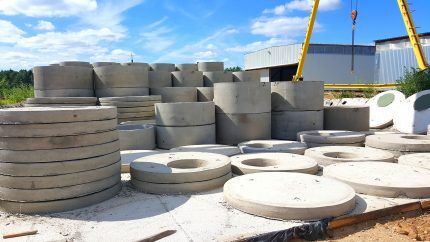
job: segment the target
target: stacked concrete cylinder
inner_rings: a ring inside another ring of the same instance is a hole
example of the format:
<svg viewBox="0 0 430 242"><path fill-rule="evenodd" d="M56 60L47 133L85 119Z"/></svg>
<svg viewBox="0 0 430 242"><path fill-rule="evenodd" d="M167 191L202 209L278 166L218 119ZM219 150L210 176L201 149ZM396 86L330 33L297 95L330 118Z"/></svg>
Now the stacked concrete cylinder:
<svg viewBox="0 0 430 242"><path fill-rule="evenodd" d="M321 81L301 81L299 82L277 82L271 83L272 120L272 138L276 139L291 140L296 140L298 132L310 130L319 130L323 129L323 122L324 118L323 109L324 83Z"/></svg>
<svg viewBox="0 0 430 242"><path fill-rule="evenodd" d="M224 62L202 62L198 64L198 70L202 72L203 76L203 87L197 87L197 100L200 102L213 101L214 97L214 83L229 82L233 81L231 72L224 72Z"/></svg>
<svg viewBox="0 0 430 242"><path fill-rule="evenodd" d="M46 107L67 106L96 106L97 104L97 98L95 97L43 97L41 98L27 98L27 99L24 105L26 107Z"/></svg>
<svg viewBox="0 0 430 242"><path fill-rule="evenodd" d="M370 124L369 120L370 116L370 111L369 106L331 106L324 108L324 129L329 130L338 130L361 131L369 131Z"/></svg>
<svg viewBox="0 0 430 242"><path fill-rule="evenodd" d="M157 95L153 95L149 96L138 96L116 97L107 97L99 99L101 106L116 106L118 111L118 122L120 123L129 121L148 120L153 120L155 115L154 111L155 109L154 104L161 102L161 96Z"/></svg>
<svg viewBox="0 0 430 242"><path fill-rule="evenodd" d="M214 144L216 140L215 125L215 107L213 102L181 102L177 103L159 103L155 105L156 121L156 134L157 146L162 149L169 149L186 145Z"/></svg>
<svg viewBox="0 0 430 242"><path fill-rule="evenodd" d="M116 107L63 107L59 108L43 107L32 107L30 108L16 108L0 110L0 210L12 213L24 213L28 214L56 212L70 210L91 205L107 199L117 194L121 188L120 168L121 168L116 116Z"/></svg>
<svg viewBox="0 0 430 242"><path fill-rule="evenodd" d="M257 139L270 139L271 135L271 115L270 86L264 83L250 82L238 82L234 83L216 83L214 86L214 100L216 107L217 144L237 145L240 142Z"/></svg>
<svg viewBox="0 0 430 242"><path fill-rule="evenodd" d="M261 77L260 75L260 71L258 70L251 70L249 71L243 71L233 72L232 74L234 83L235 82L260 82Z"/></svg>
<svg viewBox="0 0 430 242"><path fill-rule="evenodd" d="M155 127L152 125L130 124L122 124L118 126L119 136L121 151L128 150L152 150L156 148L155 139Z"/></svg>
<svg viewBox="0 0 430 242"><path fill-rule="evenodd" d="M94 72L95 92L97 97L113 97L136 96L142 96L149 95L149 88L148 74L149 66L145 63L124 63L120 65L102 65L94 68Z"/></svg>
<svg viewBox="0 0 430 242"><path fill-rule="evenodd" d="M34 89L34 93L35 97L90 97L94 96L93 79L93 70L90 64L85 62L81 63L75 63L65 62L61 65L39 66L33 67Z"/></svg>

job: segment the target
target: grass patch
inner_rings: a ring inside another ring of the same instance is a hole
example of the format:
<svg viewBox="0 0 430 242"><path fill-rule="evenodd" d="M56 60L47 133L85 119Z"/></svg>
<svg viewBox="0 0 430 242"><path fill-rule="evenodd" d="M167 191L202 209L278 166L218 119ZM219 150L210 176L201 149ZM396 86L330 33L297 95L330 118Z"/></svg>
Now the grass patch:
<svg viewBox="0 0 430 242"><path fill-rule="evenodd" d="M363 90L363 97L367 98L371 98L377 95L378 93L378 92L375 88L371 87L369 88L367 88Z"/></svg>
<svg viewBox="0 0 430 242"><path fill-rule="evenodd" d="M405 70L405 72L404 76L400 79L396 81L399 85L397 88L397 90L403 93L408 97L418 92L430 89L430 69L427 69L423 71L413 68L410 69L412 70Z"/></svg>
<svg viewBox="0 0 430 242"><path fill-rule="evenodd" d="M15 104L23 102L26 98L29 98L34 96L34 90L32 85L28 84L22 84L15 87L7 88L4 87L0 89L0 105L6 105Z"/></svg>

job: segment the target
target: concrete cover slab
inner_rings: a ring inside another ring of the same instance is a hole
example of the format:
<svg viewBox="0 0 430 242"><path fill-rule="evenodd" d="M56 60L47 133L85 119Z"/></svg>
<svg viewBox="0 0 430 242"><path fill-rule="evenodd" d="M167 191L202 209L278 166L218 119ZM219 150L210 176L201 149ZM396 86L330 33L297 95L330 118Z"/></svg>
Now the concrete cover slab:
<svg viewBox="0 0 430 242"><path fill-rule="evenodd" d="M180 146L189 145L208 144L212 144L216 142L216 137L215 124L209 124L211 125L189 126L178 127L168 126L156 126L156 139L157 147L163 149L169 149L174 148Z"/></svg>
<svg viewBox="0 0 430 242"><path fill-rule="evenodd" d="M367 104L370 108L370 128L382 128L390 126L393 122L393 118L396 111L397 112L401 104L405 99L405 94L395 90L391 90L380 93L369 100Z"/></svg>
<svg viewBox="0 0 430 242"><path fill-rule="evenodd" d="M406 133L422 134L426 134L429 123L430 111L430 90L426 90L417 93L409 97L404 101L401 104L397 109L395 113L393 121L394 123L394 127L401 132Z"/></svg>
<svg viewBox="0 0 430 242"><path fill-rule="evenodd" d="M230 156L236 155L241 153L240 149L236 146L223 145L215 144L205 144L203 145L192 145L182 146L170 149L170 152L205 152L219 154L223 155Z"/></svg>
<svg viewBox="0 0 430 242"><path fill-rule="evenodd" d="M275 140L253 140L244 142L237 144L242 153L250 153L273 152L279 152L299 154L302 155L307 148L306 144L295 141Z"/></svg>
<svg viewBox="0 0 430 242"><path fill-rule="evenodd" d="M325 167L323 173L324 177L330 177L351 185L357 193L360 193L384 197L394 197L405 196L409 198L426 198L430 197L430 170L427 169L392 163L382 162L353 162L349 163L343 163L335 164Z"/></svg>
<svg viewBox="0 0 430 242"><path fill-rule="evenodd" d="M132 125L118 125L119 138L121 150L151 150L156 148L155 137L155 127L152 125Z"/></svg>
<svg viewBox="0 0 430 242"><path fill-rule="evenodd" d="M429 169L430 169L430 153L417 153L413 154L403 155L398 158L398 163L400 164L418 167Z"/></svg>
<svg viewBox="0 0 430 242"><path fill-rule="evenodd" d="M321 147L337 145L345 146L362 147L364 146L364 144L363 142L355 143L350 143L338 144L322 143L318 143L306 142L306 144L308 148Z"/></svg>
<svg viewBox="0 0 430 242"><path fill-rule="evenodd" d="M340 216L352 210L355 206L355 192L350 186L332 179L307 174L283 172L264 172L249 174L233 178L224 185L224 197L228 204L239 210L252 214L264 217L287 220L315 220L330 217Z"/></svg>
<svg viewBox="0 0 430 242"><path fill-rule="evenodd" d="M430 136L424 135L402 134L383 134L381 135L371 135L366 137L366 146L382 149L389 150L405 152L430 152Z"/></svg>
<svg viewBox="0 0 430 242"><path fill-rule="evenodd" d="M358 132L341 130L313 130L309 131L304 131L297 133L297 140L301 142L307 143L308 142L312 143L335 144L347 144L360 143L364 143L366 135L362 133Z"/></svg>
<svg viewBox="0 0 430 242"><path fill-rule="evenodd" d="M181 183L203 181L217 178L228 174L231 170L230 158L226 156L212 153L196 152L174 152L172 153L165 153L148 156L135 160L130 165L130 169L131 179L155 183Z"/></svg>
<svg viewBox="0 0 430 242"><path fill-rule="evenodd" d="M134 96L116 97L107 97L99 98L99 99L101 103L110 102L137 102L156 101L161 101L161 96L159 95L151 95L149 96Z"/></svg>
<svg viewBox="0 0 430 242"><path fill-rule="evenodd" d="M272 110L275 111L318 111L323 109L324 83L323 81L303 81L299 82L271 82L271 88Z"/></svg>
<svg viewBox="0 0 430 242"><path fill-rule="evenodd" d="M141 158L151 155L158 154L162 153L161 152L160 150L125 150L120 152L121 156L121 172L124 173L129 173L130 171L130 163L135 160Z"/></svg>
<svg viewBox="0 0 430 242"><path fill-rule="evenodd" d="M157 126L185 126L206 125L215 123L215 107L214 102L210 101L211 102L188 102L166 103L161 103L155 104L155 118Z"/></svg>
<svg viewBox="0 0 430 242"><path fill-rule="evenodd" d="M301 173L316 174L319 168L317 162L312 158L301 155L285 153L254 153L252 154L244 154L233 156L231 157L232 165L232 169L233 173L240 175L259 172L296 172Z"/></svg>
<svg viewBox="0 0 430 242"><path fill-rule="evenodd" d="M153 104L152 106L136 107L117 107L118 113L131 113L148 112L155 112L155 107Z"/></svg>
<svg viewBox="0 0 430 242"><path fill-rule="evenodd" d="M107 101L101 102L99 103L103 106L115 106L119 108L125 108L144 107L154 107L154 104L162 102L160 101L162 100L158 100L156 101L146 101L132 102L112 101Z"/></svg>
<svg viewBox="0 0 430 242"><path fill-rule="evenodd" d="M320 165L325 166L337 163L350 162L365 162L369 161L382 162L395 162L394 155L390 152L372 148L364 147L340 146L327 146L323 147L319 147L307 149L305 152L305 155L312 158L316 160Z"/></svg>
<svg viewBox="0 0 430 242"><path fill-rule="evenodd" d="M26 101L27 104L92 104L97 102L97 98L95 97L44 97L40 98L27 98Z"/></svg>

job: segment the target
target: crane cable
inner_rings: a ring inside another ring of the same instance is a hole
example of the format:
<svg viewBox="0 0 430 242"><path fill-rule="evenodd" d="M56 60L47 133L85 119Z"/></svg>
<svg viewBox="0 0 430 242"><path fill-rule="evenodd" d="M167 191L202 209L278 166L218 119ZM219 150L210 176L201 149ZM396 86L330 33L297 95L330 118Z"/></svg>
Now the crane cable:
<svg viewBox="0 0 430 242"><path fill-rule="evenodd" d="M358 0L355 1L355 8L353 11L353 0L351 0L351 10L352 28L352 34L351 53L351 71L352 75L354 72L354 62L355 48L354 50L355 38L356 21L358 14Z"/></svg>

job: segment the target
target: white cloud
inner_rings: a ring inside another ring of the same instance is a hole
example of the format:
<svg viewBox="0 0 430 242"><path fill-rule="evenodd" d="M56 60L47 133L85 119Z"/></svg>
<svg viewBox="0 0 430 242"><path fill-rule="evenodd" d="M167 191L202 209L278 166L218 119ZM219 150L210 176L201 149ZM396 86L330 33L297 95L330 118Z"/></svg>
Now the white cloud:
<svg viewBox="0 0 430 242"><path fill-rule="evenodd" d="M302 11L307 11L311 10L312 7L314 2L313 0L293 0L281 5L274 7L276 8L270 9L266 9L262 12L265 13L273 13L277 15L282 15L289 11L297 10ZM319 6L318 10L321 11L329 11L338 9L341 5L341 0L321 0L319 4Z"/></svg>
<svg viewBox="0 0 430 242"><path fill-rule="evenodd" d="M298 36L303 35L303 34L307 27L308 21L308 17L295 17L280 16L276 17L260 17L254 21L251 27L251 34L262 35L269 37L284 36L290 38ZM315 23L315 27L318 27L319 25Z"/></svg>
<svg viewBox="0 0 430 242"><path fill-rule="evenodd" d="M97 0L57 0L53 1L49 0L5 0L1 1L0 8L0 13L7 15L17 15L21 14L26 16L35 17L49 17L60 16L60 17L77 15L84 12L93 10L97 8Z"/></svg>
<svg viewBox="0 0 430 242"><path fill-rule="evenodd" d="M125 62L130 62L131 60L131 55L133 55L133 59L135 60L142 57L130 50L119 49L115 49L109 52L102 52L90 57L90 61L92 62L103 61Z"/></svg>
<svg viewBox="0 0 430 242"><path fill-rule="evenodd" d="M254 51L273 46L277 46L282 45L291 44L295 42L295 40L291 39L271 38L269 40L263 41L256 41L248 44L242 45L238 45L228 48L226 51L243 53L250 52Z"/></svg>
<svg viewBox="0 0 430 242"><path fill-rule="evenodd" d="M142 44L143 48L149 51L153 52L157 52L164 51L175 43L175 37L172 33L173 29L162 24L169 18L165 16L161 19L154 22L146 26L144 32L140 33L140 40L137 42Z"/></svg>
<svg viewBox="0 0 430 242"><path fill-rule="evenodd" d="M194 57L197 62L208 61L214 61L218 56L219 55L215 52L211 50L206 50L208 51L203 51L197 52L193 54Z"/></svg>
<svg viewBox="0 0 430 242"><path fill-rule="evenodd" d="M25 33L24 31L20 29L12 23L8 21L2 20L0 20L0 43L14 43L21 39L22 37Z"/></svg>
<svg viewBox="0 0 430 242"><path fill-rule="evenodd" d="M54 30L55 28L55 27L51 22L43 20L39 20L36 26L34 26L34 29L41 30L45 30L49 31L50 30Z"/></svg>

